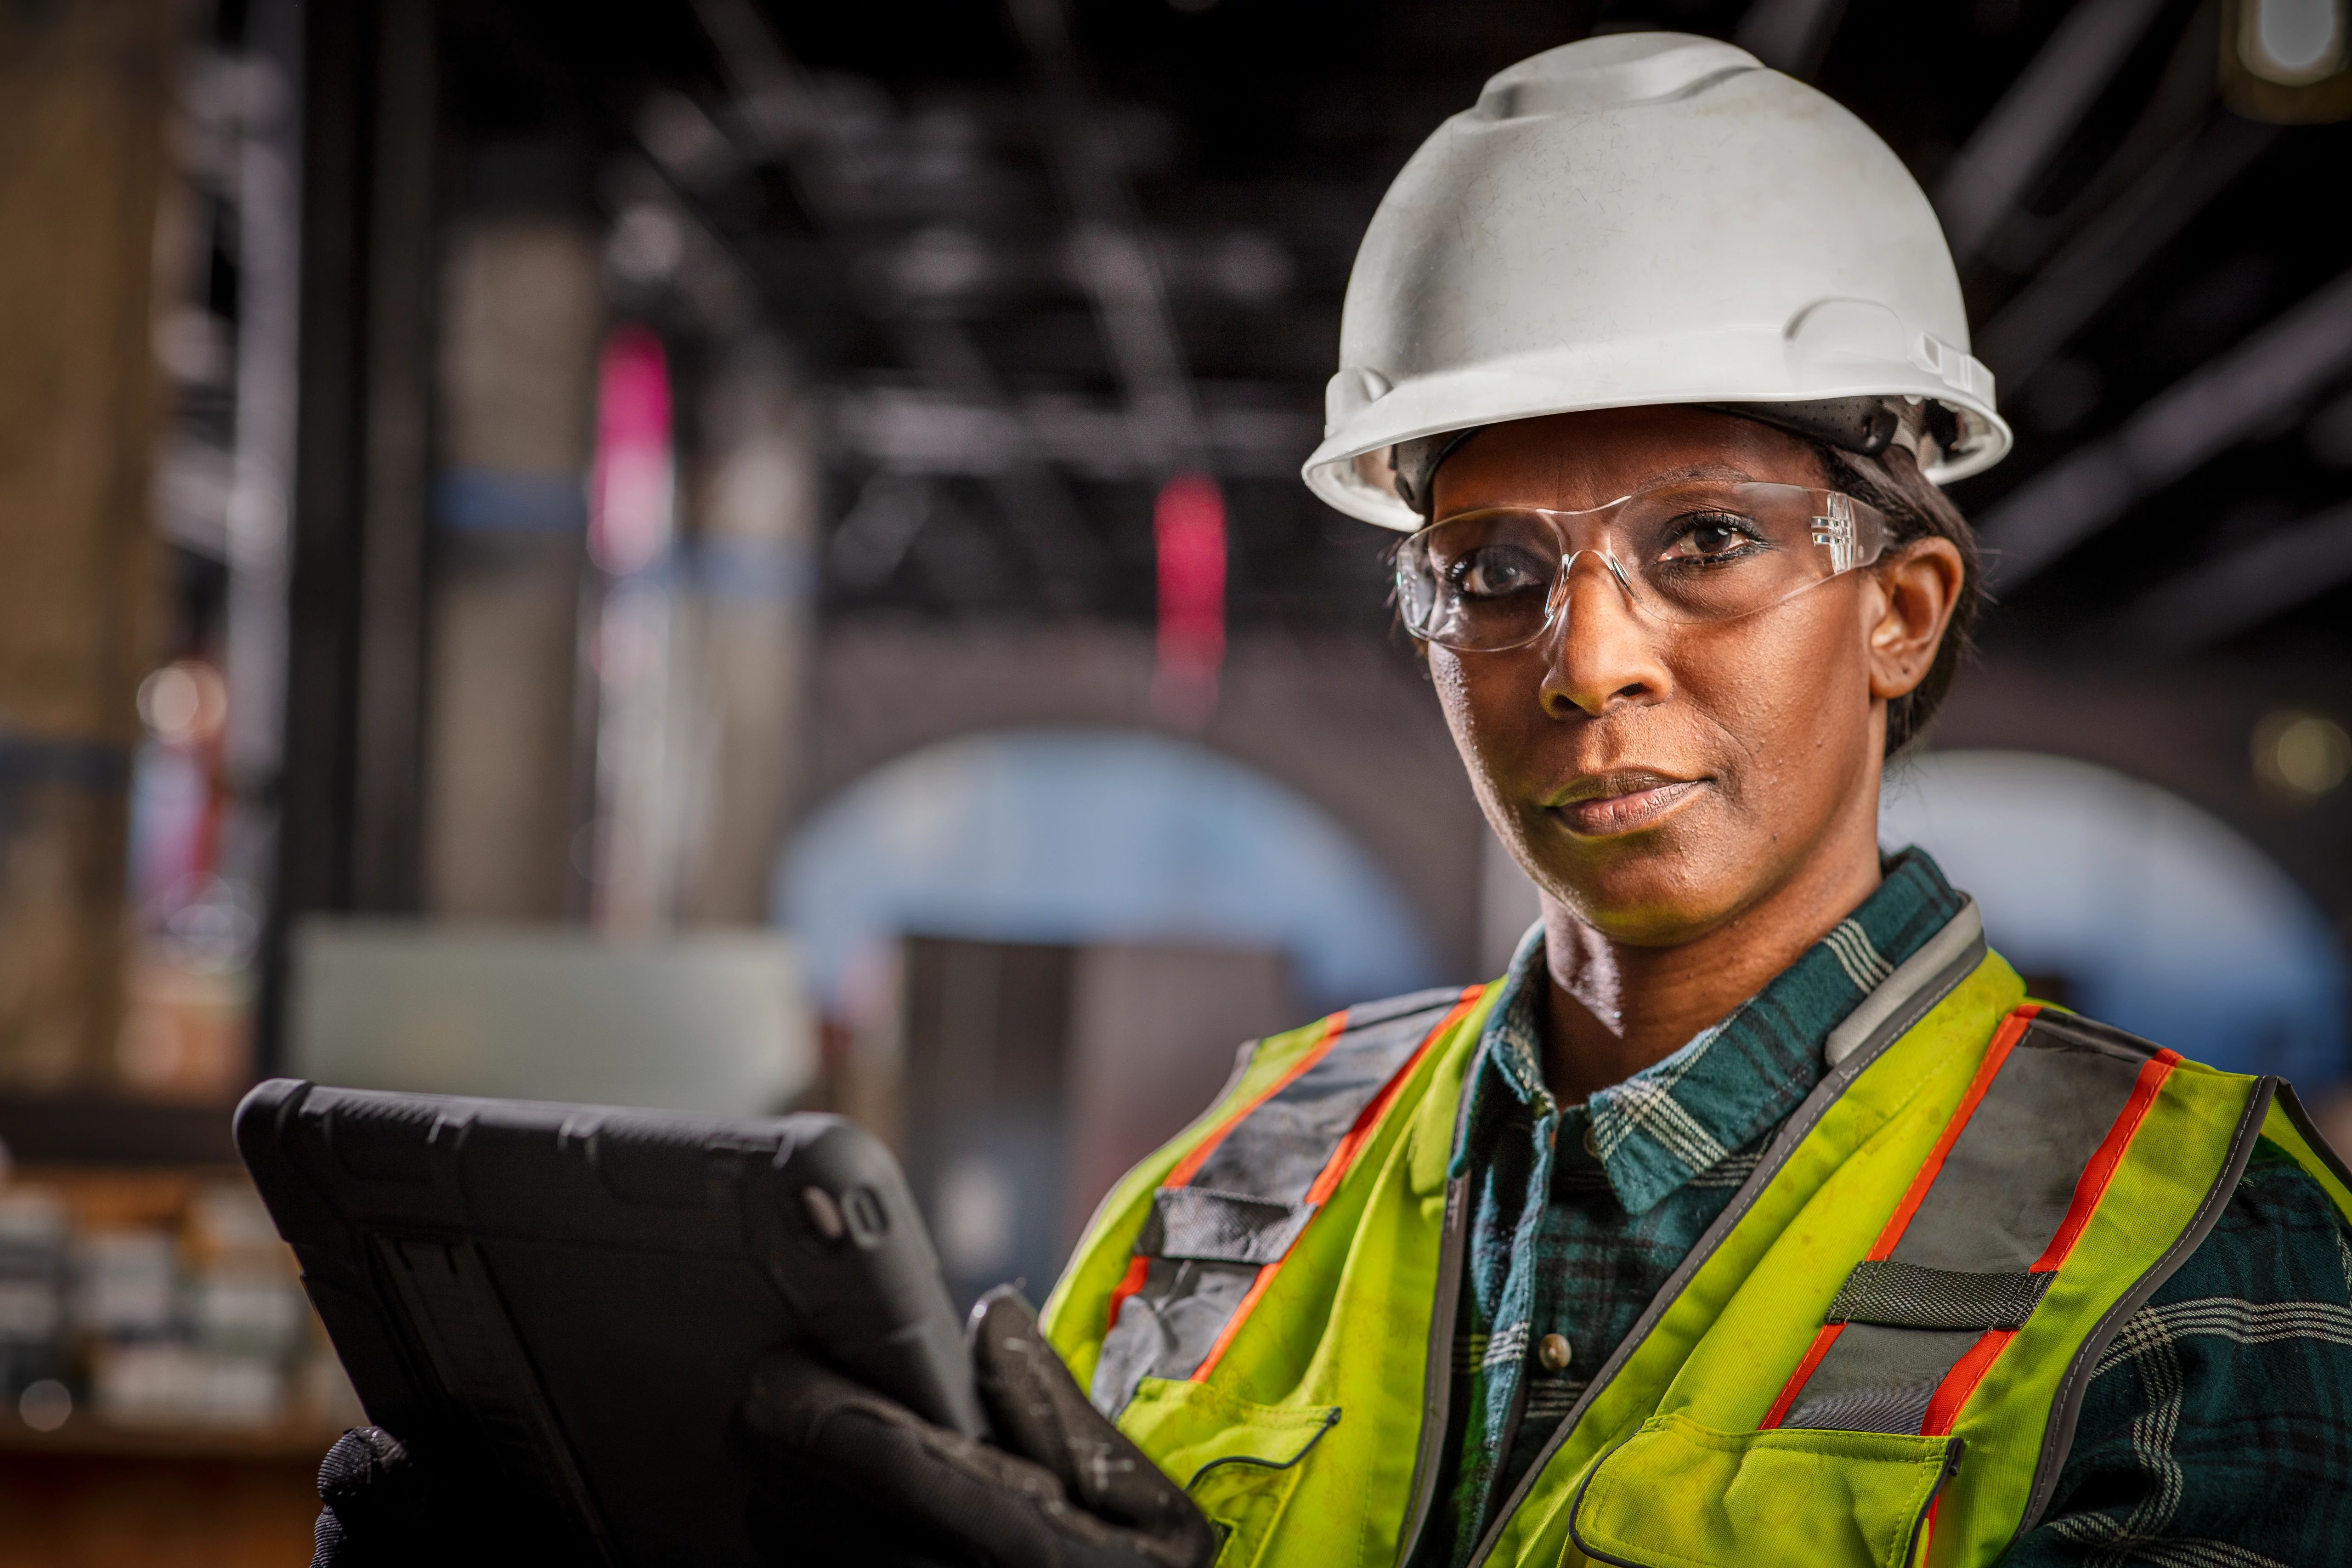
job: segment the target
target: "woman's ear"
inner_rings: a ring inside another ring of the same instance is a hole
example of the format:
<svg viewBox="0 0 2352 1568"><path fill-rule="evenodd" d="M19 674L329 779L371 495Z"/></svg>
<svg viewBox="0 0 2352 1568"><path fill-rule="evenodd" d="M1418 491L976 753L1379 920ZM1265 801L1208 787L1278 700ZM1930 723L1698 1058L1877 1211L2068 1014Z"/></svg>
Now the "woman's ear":
<svg viewBox="0 0 2352 1568"><path fill-rule="evenodd" d="M1874 697L1889 701L1908 695L1928 675L1965 584L1965 569L1958 549L1948 539L1930 537L1911 542L1874 569L1884 594L1879 615L1868 630L1871 687Z"/></svg>

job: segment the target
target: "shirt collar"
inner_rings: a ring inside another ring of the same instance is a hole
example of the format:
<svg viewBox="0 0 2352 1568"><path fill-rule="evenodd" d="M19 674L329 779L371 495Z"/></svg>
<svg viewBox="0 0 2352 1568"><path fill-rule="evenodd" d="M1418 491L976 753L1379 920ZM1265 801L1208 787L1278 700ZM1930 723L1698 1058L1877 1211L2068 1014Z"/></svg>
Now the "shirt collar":
<svg viewBox="0 0 2352 1568"><path fill-rule="evenodd" d="M1966 898L1950 888L1926 852L1911 847L1885 863L1882 884L1863 904L1745 1004L1663 1059L1559 1114L1562 1136L1577 1136L1597 1155L1619 1200L1629 1213L1643 1213L1695 1177L1717 1170L1792 1110L1826 1071L1822 1051L1828 1036L1861 1001L1965 907ZM1472 1085L1474 1128L1494 1126L1495 1118L1475 1115L1475 1102L1500 1093L1544 1112L1554 1109L1541 1069L1549 978L1540 924L1522 938L1486 1026ZM1463 1164L1477 1152L1465 1147L1456 1158Z"/></svg>

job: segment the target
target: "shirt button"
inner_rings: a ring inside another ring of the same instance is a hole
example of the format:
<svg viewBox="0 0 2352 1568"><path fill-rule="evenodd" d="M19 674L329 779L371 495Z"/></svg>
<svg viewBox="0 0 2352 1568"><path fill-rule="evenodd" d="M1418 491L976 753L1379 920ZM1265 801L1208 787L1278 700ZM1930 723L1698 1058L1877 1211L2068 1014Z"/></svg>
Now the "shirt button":
<svg viewBox="0 0 2352 1568"><path fill-rule="evenodd" d="M1598 1158L1601 1155L1595 1127L1588 1121L1583 1131L1581 1140L1583 1149L1588 1155Z"/></svg>
<svg viewBox="0 0 2352 1568"><path fill-rule="evenodd" d="M1571 1345L1566 1337L1557 1332L1544 1334L1538 1344L1538 1360L1545 1370L1555 1373L1562 1371L1570 1364L1572 1354Z"/></svg>

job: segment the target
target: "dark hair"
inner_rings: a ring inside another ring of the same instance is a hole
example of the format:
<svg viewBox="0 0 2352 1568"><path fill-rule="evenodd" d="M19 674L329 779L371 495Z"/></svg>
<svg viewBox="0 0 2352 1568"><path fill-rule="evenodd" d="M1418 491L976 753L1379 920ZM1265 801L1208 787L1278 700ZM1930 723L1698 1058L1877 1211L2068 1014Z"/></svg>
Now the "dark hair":
<svg viewBox="0 0 2352 1568"><path fill-rule="evenodd" d="M1972 650L1970 634L1983 598L1979 547L1973 529L1951 500L1922 474L1909 448L1892 445L1877 457L1864 457L1817 441L1811 443L1833 486L1877 508L1888 519L1891 550L1933 536L1948 540L1960 552L1963 581L1941 643L1928 672L1911 692L1888 703L1885 753L1891 757L1920 738L1948 694L1959 666Z"/></svg>

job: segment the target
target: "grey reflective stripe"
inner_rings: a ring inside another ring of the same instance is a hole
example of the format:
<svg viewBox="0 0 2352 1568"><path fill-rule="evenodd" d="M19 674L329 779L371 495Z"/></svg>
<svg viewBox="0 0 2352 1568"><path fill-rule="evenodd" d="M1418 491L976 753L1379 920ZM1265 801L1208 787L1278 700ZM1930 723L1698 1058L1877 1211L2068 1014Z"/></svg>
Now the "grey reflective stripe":
<svg viewBox="0 0 2352 1568"><path fill-rule="evenodd" d="M1823 1058L1829 1067L1837 1068L1867 1042L1880 1048L1925 1014L1919 999L1927 995L1929 1007L1949 991L1948 985L1937 990L1929 979L1946 974L1963 959L1971 971L1986 952L1979 915L1971 899L1961 910L1857 1005L1852 1013L1832 1030L1824 1043ZM1890 1034L1885 1026L1899 1016L1906 1020Z"/></svg>
<svg viewBox="0 0 2352 1568"><path fill-rule="evenodd" d="M2054 1399L2032 1485L2019 1529L2021 1533L2039 1524L2051 1501L2074 1436L2082 1403L2099 1359L2123 1323L2138 1310L2209 1236L2239 1184L2275 1095L2281 1100L2300 1131L2317 1143L2307 1119L2281 1079L2260 1078L2237 1129L2222 1169L2192 1220L2156 1265L2127 1290L2080 1344ZM2317 1144L2342 1180L2344 1170L2324 1143Z"/></svg>
<svg viewBox="0 0 2352 1568"><path fill-rule="evenodd" d="M2160 1047L2104 1025L2046 1011L2032 1018L1947 1154L1943 1166L1891 1255L1899 1260L1953 1269L2028 1269L2042 1256L2070 1208L2080 1175L2123 1111L2144 1067Z"/></svg>
<svg viewBox="0 0 2352 1568"><path fill-rule="evenodd" d="M2083 1173L2126 1108L2142 1069L2159 1047L2116 1029L2070 1016L2043 1012L2030 1021L1951 1144L1937 1174L1888 1257L1894 1264L1946 1276L2017 1276L2032 1271L2063 1223ZM1832 1342L1785 1415L1784 1426L1917 1433L1937 1389L1983 1331L2015 1327L2018 1323L1895 1322L1872 1316L1853 1322Z"/></svg>
<svg viewBox="0 0 2352 1568"><path fill-rule="evenodd" d="M1161 1189L1155 1195L1155 1210L1136 1248L1140 1256L1264 1265L1278 1261L1315 1211L1315 1205L1303 1203L1286 1205L1197 1186Z"/></svg>
<svg viewBox="0 0 2352 1568"><path fill-rule="evenodd" d="M1790 1158L1850 1087L1892 1044L1927 1016L1978 968L1987 955L1980 917L1972 899L1933 937L1882 983L1831 1037L1830 1071L1783 1123L1745 1183L1666 1280L1614 1352L1606 1360L1512 1490L1493 1511L1467 1568L1480 1568L1492 1553L1507 1521L1586 1413L1643 1343L1681 1292L1784 1169ZM1847 1028L1867 1009L1868 1027L1851 1035Z"/></svg>
<svg viewBox="0 0 2352 1568"><path fill-rule="evenodd" d="M1359 1115L1413 1053L1431 1029L1462 997L1460 990L1426 992L1365 1008L1349 1009L1346 1026L1319 1061L1257 1108L1228 1132L1188 1184L1287 1205L1301 1202Z"/></svg>
<svg viewBox="0 0 2352 1568"><path fill-rule="evenodd" d="M1307 1195L1359 1119L1467 994L1444 988L1350 1009L1341 1030L1311 1065L1229 1127L1185 1184L1160 1189L1134 1251L1148 1262L1141 1287L1125 1299L1105 1339L1088 1394L1094 1405L1115 1417L1146 1376L1181 1380L1194 1376L1241 1310L1261 1270L1280 1262L1317 1211Z"/></svg>
<svg viewBox="0 0 2352 1568"><path fill-rule="evenodd" d="M2055 1273L1950 1271L1891 1259L1864 1261L1857 1265L1832 1304L1825 1321L1830 1323L1861 1323L1907 1329L1980 1331L2020 1328L2040 1300Z"/></svg>
<svg viewBox="0 0 2352 1568"><path fill-rule="evenodd" d="M1150 1260L1144 1286L1124 1302L1116 1323L1106 1337L1088 1394L1097 1408L1114 1418L1125 1408L1145 1376L1184 1377L1197 1368L1246 1297L1262 1269L1258 1265L1157 1258Z"/></svg>
<svg viewBox="0 0 2352 1568"><path fill-rule="evenodd" d="M1801 1397L1780 1425L1788 1427L1918 1434L1935 1394L1959 1362L1983 1337L1980 1330L1937 1331L1853 1324L1846 1326L1806 1384Z"/></svg>

